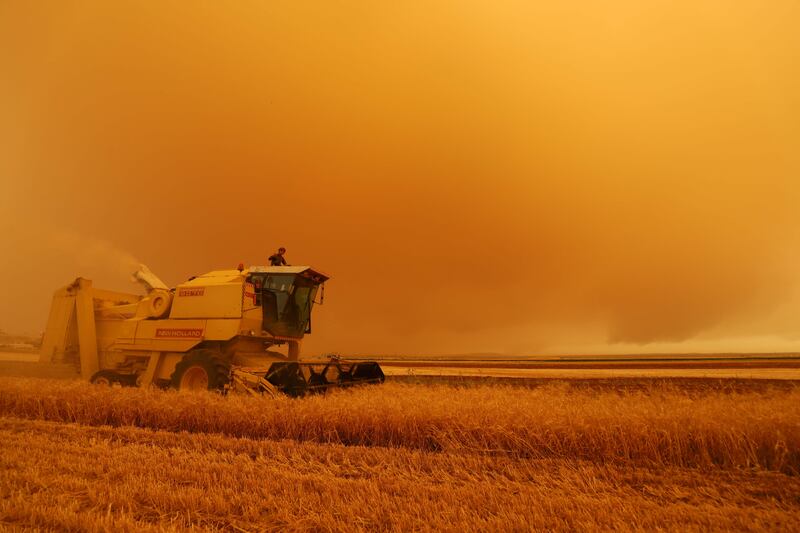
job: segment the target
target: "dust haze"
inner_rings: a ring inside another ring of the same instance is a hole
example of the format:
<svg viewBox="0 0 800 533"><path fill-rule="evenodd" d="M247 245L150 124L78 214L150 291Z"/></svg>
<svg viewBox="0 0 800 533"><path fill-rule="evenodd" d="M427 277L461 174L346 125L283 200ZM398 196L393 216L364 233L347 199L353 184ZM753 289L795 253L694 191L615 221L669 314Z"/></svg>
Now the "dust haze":
<svg viewBox="0 0 800 533"><path fill-rule="evenodd" d="M280 244L292 264L311 264L333 276L306 347L312 352L508 352L680 348L736 346L736 339L769 339L755 349L779 349L797 342L800 174L800 33L800 7L795 1L768 2L613 2L595 6L569 2L532 6L525 2L398 5L353 3L54 3L2 2L0 15L0 329L35 332L43 328L52 291L80 275L108 288L130 289L128 265L144 262L169 285L212 269L264 263Z"/></svg>

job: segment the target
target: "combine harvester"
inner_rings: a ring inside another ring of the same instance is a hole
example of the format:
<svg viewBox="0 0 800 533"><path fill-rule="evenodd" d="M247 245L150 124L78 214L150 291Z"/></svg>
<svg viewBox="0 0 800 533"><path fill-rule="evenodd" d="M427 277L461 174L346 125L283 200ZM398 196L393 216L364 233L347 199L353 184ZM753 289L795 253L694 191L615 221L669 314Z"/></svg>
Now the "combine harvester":
<svg viewBox="0 0 800 533"><path fill-rule="evenodd" d="M40 355L42 365L68 365L79 371L82 378L98 384L147 387L151 385L186 390L240 391L259 394L299 396L332 388L385 381L383 372L377 362L348 362L332 356L321 360L300 360L302 338L311 332L311 312L318 294L322 303L326 275L306 266L254 267L209 272L170 289L143 265L133 276L147 288L147 294L143 296L96 289L90 280L79 278L54 294Z"/></svg>

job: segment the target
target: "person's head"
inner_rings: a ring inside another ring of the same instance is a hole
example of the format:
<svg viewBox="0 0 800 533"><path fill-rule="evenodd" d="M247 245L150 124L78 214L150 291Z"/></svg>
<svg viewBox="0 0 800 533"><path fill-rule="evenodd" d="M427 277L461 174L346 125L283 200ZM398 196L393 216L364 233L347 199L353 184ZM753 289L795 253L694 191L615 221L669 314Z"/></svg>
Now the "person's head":
<svg viewBox="0 0 800 533"><path fill-rule="evenodd" d="M278 250L278 254L280 255L284 255L284 254L286 251L287 250L283 247L280 247Z"/></svg>

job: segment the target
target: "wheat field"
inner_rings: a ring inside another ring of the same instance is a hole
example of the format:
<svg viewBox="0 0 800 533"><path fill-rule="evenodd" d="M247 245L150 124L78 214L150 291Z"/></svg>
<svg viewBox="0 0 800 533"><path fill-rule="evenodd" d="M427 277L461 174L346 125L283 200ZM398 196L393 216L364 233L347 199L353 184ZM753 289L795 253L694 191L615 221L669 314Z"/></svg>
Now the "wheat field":
<svg viewBox="0 0 800 533"><path fill-rule="evenodd" d="M10 527L92 531L129 530L173 531L194 527L232 531L283 530L354 531L467 530L800 530L800 390L789 389L748 392L683 390L660 381L643 390L579 390L562 384L531 389L493 386L460 387L394 384L359 388L296 400L94 387L77 382L0 378L0 524Z"/></svg>

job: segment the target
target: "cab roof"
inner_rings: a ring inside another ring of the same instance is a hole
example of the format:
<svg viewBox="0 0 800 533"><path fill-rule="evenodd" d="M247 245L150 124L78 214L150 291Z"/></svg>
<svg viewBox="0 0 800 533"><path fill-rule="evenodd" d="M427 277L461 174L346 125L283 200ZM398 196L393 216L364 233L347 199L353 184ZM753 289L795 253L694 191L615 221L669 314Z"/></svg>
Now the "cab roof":
<svg viewBox="0 0 800 533"><path fill-rule="evenodd" d="M251 266L245 270L245 272L252 273L285 274L297 274L302 275L320 283L329 280L330 276L312 268L309 266Z"/></svg>
<svg viewBox="0 0 800 533"><path fill-rule="evenodd" d="M302 275L313 280L318 283L326 282L331 277L321 272L313 269L309 266L252 266L240 271L236 269L226 270L218 270L209 272L196 277L181 285L208 285L228 283L236 281L249 274L257 273L272 274L297 275Z"/></svg>

